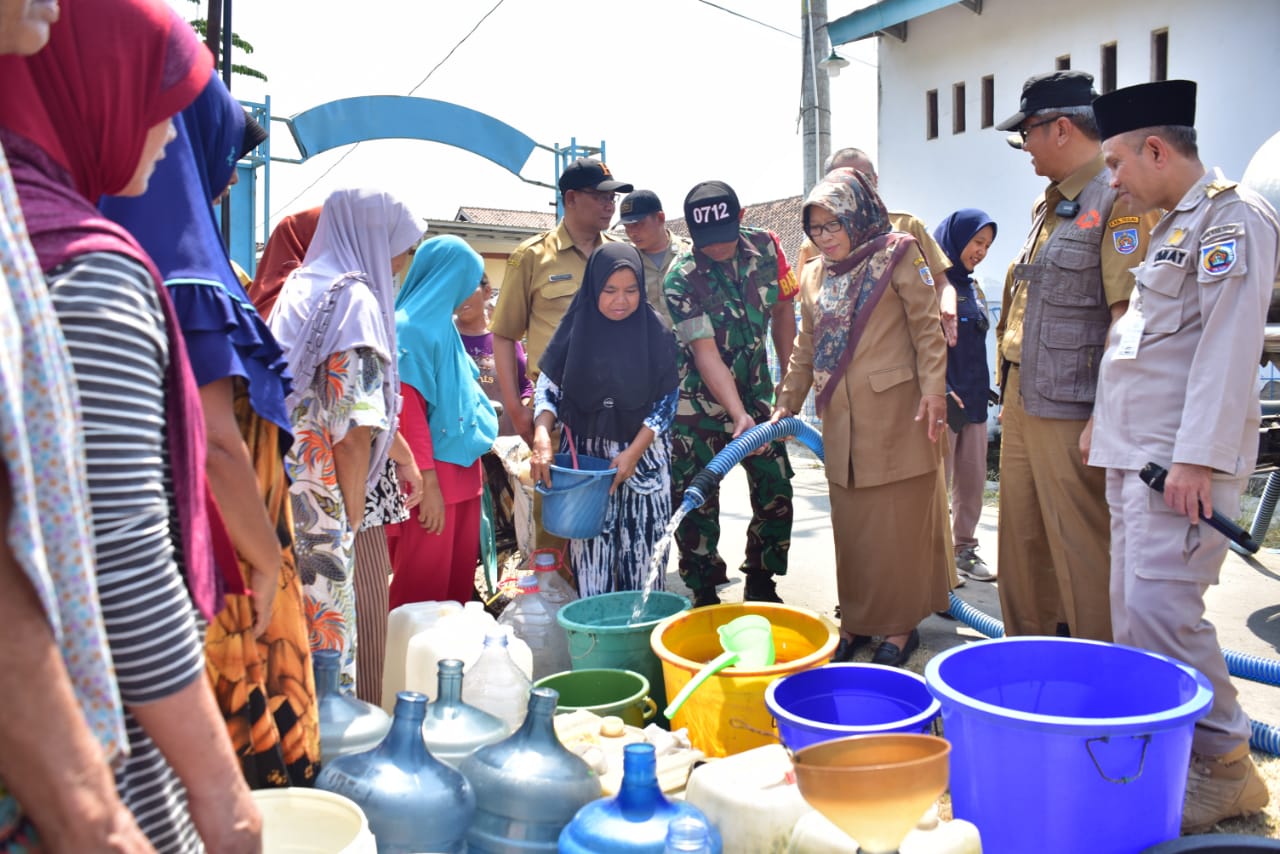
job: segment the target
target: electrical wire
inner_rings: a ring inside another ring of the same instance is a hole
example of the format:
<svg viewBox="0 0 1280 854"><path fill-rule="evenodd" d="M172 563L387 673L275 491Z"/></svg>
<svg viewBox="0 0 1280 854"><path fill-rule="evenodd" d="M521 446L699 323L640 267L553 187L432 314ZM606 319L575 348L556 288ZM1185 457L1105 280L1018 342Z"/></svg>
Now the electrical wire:
<svg viewBox="0 0 1280 854"><path fill-rule="evenodd" d="M430 78L479 28L506 0L498 0L476 23L418 83L410 89L407 95L411 96L427 82ZM281 212L290 208L295 202L319 183L335 169L360 146L361 142L357 142L349 148L319 176L288 201L279 207L271 215L272 219L279 216Z"/></svg>
<svg viewBox="0 0 1280 854"><path fill-rule="evenodd" d="M800 35L795 34L728 8L719 5L709 0L699 0L697 1L727 13L775 31L793 38L800 39Z"/></svg>

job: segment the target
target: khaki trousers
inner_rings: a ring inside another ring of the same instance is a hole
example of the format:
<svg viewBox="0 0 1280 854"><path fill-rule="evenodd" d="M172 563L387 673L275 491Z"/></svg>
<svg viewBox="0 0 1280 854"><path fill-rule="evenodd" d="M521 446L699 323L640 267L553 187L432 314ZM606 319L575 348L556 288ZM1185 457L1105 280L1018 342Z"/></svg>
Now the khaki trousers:
<svg viewBox="0 0 1280 854"><path fill-rule="evenodd" d="M1110 593L1110 519L1106 499L1105 470L1083 464L1077 443L1085 421L1040 418L1028 414L1022 407L1017 366L1009 370L1003 410L998 533L999 596L1007 635L1054 635L1059 621L1066 621L1073 637L1108 641L1112 639Z"/></svg>
<svg viewBox="0 0 1280 854"><path fill-rule="evenodd" d="M1192 748L1203 755L1220 756L1249 741L1251 734L1250 722L1238 702L1213 624L1204 619L1204 594L1210 584L1216 584L1228 546L1226 538L1204 524L1190 525L1186 517L1172 512L1157 493L1140 480L1137 472L1110 469L1106 471L1107 498L1111 508L1112 556L1111 603L1116 642L1139 647L1178 659L1196 668L1212 683L1214 694L1209 714L1195 724ZM1213 479L1212 506L1227 516L1235 516L1247 478L1226 480Z"/></svg>

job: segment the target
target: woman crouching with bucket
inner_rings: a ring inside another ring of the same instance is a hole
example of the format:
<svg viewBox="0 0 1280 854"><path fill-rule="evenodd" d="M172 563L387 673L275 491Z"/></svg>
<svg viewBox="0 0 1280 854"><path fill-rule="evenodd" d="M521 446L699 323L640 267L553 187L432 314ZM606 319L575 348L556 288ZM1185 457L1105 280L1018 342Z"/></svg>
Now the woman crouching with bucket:
<svg viewBox="0 0 1280 854"><path fill-rule="evenodd" d="M660 539L671 516L669 430L678 400L675 337L645 298L644 273L639 253L628 244L610 243L599 247L588 259L584 280L540 361L540 375L535 391L535 427L530 474L546 488L553 488L551 432L558 418L562 426L561 452L599 457L617 470L610 485L603 530L597 537L570 540L570 553L581 596L643 589L655 544ZM652 589L664 589L664 575L657 573Z"/></svg>
<svg viewBox="0 0 1280 854"><path fill-rule="evenodd" d="M805 231L822 252L822 260L808 262L801 272L802 321L772 420L797 411L812 384L823 430L841 613L841 640L833 659L850 661L853 651L876 635L884 637L871 660L878 664L903 666L920 643L916 625L933 612L947 609L949 552L946 545L947 503L942 469L946 351L932 279L921 252L909 235L892 232L884 205L864 176L848 168L831 171L810 193L803 210Z"/></svg>

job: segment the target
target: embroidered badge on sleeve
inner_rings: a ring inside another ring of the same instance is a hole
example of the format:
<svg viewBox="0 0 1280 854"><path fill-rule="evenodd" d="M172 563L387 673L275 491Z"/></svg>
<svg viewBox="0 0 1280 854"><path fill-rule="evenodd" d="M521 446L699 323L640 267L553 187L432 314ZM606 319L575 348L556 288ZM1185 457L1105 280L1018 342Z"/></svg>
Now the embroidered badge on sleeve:
<svg viewBox="0 0 1280 854"><path fill-rule="evenodd" d="M1201 247L1200 253L1202 270L1211 275L1222 276L1229 272L1234 266L1237 260L1236 239L1229 239Z"/></svg>

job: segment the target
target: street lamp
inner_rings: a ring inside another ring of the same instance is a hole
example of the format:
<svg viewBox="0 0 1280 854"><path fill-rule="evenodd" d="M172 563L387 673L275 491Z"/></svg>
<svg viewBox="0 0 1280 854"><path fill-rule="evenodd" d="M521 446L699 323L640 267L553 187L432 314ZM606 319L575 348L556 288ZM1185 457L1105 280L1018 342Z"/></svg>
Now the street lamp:
<svg viewBox="0 0 1280 854"><path fill-rule="evenodd" d="M833 47L829 56L819 62L818 66L824 70L829 77L834 77L839 76L841 69L848 66L850 62L838 54Z"/></svg>

